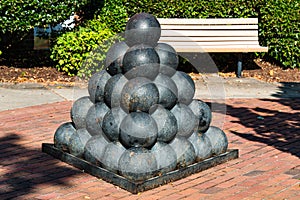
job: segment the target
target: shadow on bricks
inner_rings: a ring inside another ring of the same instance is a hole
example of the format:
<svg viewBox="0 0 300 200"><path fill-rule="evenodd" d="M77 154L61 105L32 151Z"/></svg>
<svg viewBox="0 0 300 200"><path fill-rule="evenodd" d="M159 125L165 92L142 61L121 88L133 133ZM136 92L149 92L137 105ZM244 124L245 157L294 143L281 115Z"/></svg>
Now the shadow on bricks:
<svg viewBox="0 0 300 200"><path fill-rule="evenodd" d="M3 137L0 138L0 170L1 174L0 181L0 199L14 199L33 192L39 188L39 190L44 189L52 185L58 185L62 187L67 187L68 185L64 179L65 176L70 177L82 172L71 168L67 166L61 166L60 161L51 157L43 153L38 149L27 148L17 143L22 143L22 137L12 132Z"/></svg>
<svg viewBox="0 0 300 200"><path fill-rule="evenodd" d="M258 99L238 100L231 99L227 105L227 118L233 123L237 123L245 128L233 129L228 130L232 133L247 140L265 144L273 147L283 152L289 153L300 158L300 99Z"/></svg>

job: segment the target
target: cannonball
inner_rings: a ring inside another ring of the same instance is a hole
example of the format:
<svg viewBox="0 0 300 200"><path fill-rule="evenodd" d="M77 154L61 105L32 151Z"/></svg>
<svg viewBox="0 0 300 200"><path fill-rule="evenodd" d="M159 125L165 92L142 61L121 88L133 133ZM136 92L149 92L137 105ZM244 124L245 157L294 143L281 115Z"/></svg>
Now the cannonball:
<svg viewBox="0 0 300 200"><path fill-rule="evenodd" d="M99 102L103 102L104 100L104 88L106 83L109 79L111 77L106 70L102 70L98 72L92 75L92 76L89 80L88 86L88 90L90 98L90 100L94 103Z"/></svg>
<svg viewBox="0 0 300 200"><path fill-rule="evenodd" d="M130 79L138 77L145 77L154 80L157 75L159 72L159 57L157 53L153 47L143 44L138 44L128 49L123 58L123 73L126 77L126 78Z"/></svg>
<svg viewBox="0 0 300 200"><path fill-rule="evenodd" d="M70 114L71 114L71 119L74 124L76 129L86 128L86 116L88 111L93 105L94 104L90 101L89 97L85 96L78 99L73 103Z"/></svg>
<svg viewBox="0 0 300 200"><path fill-rule="evenodd" d="M94 104L89 110L86 117L86 128L89 132L92 135L102 134L102 127L103 119L106 114L110 109L109 108L106 104L102 102L97 102L99 103Z"/></svg>
<svg viewBox="0 0 300 200"><path fill-rule="evenodd" d="M54 146L59 149L63 151L64 151L68 152L69 150L70 137L76 132L76 130L71 122L68 122L64 123L58 127L54 135Z"/></svg>
<svg viewBox="0 0 300 200"><path fill-rule="evenodd" d="M115 173L118 173L119 169L118 163L120 158L125 151L126 150L124 146L119 142L112 142L107 145L106 146L102 159L102 167L103 167L108 170Z"/></svg>
<svg viewBox="0 0 300 200"><path fill-rule="evenodd" d="M157 174L157 162L155 156L150 150L143 148L133 148L126 150L122 155L119 161L119 166L120 174L126 178L135 181L143 181L148 179L151 178Z"/></svg>
<svg viewBox="0 0 300 200"><path fill-rule="evenodd" d="M182 103L177 103L172 109L171 111L175 117L177 121L178 129L177 135L180 136L188 137L193 133L197 126L197 121L196 117L193 113L191 109L186 105Z"/></svg>
<svg viewBox="0 0 300 200"><path fill-rule="evenodd" d="M89 162L98 166L102 166L102 160L105 150L106 146L109 144L109 140L102 134L92 136L87 142L84 148L84 156L85 160Z"/></svg>
<svg viewBox="0 0 300 200"><path fill-rule="evenodd" d="M114 107L108 112L106 114L103 119L102 125L102 129L104 133L110 140L111 141L117 141L119 140L120 130L120 126L122 121L126 116L127 115L123 110L121 107Z"/></svg>
<svg viewBox="0 0 300 200"><path fill-rule="evenodd" d="M177 158L176 153L170 145L163 142L158 141L152 148L151 151L155 156L157 162L157 166L159 173L164 174L171 171L175 169L177 165Z"/></svg>
<svg viewBox="0 0 300 200"><path fill-rule="evenodd" d="M177 103L177 99L178 93L177 87L173 80L168 76L161 73L159 73L153 82L157 86L159 93L159 104L168 109L172 109L175 105Z"/></svg>
<svg viewBox="0 0 300 200"><path fill-rule="evenodd" d="M125 42L130 46L143 43L152 46L156 46L157 43L161 35L160 23L158 21L153 15L146 13L138 13L131 17L128 21L126 25L125 32Z"/></svg>
<svg viewBox="0 0 300 200"><path fill-rule="evenodd" d="M212 152L214 155L218 155L223 153L227 151L228 146L228 142L227 137L223 131L219 128L214 126L210 126L206 132L202 134L208 137L211 143L212 147Z"/></svg>
<svg viewBox="0 0 300 200"><path fill-rule="evenodd" d="M149 112L151 116L155 121L157 125L158 131L158 135L157 140L160 141L165 142L169 142L176 136L178 129L177 121L175 117L172 112L166 109L159 105L153 105L155 106L151 107Z"/></svg>
<svg viewBox="0 0 300 200"><path fill-rule="evenodd" d="M124 111L128 113L137 111L148 112L151 106L158 103L159 99L159 92L155 84L150 81L150 80L143 77L138 77L128 81L125 85L121 93L121 106L124 110Z"/></svg>
<svg viewBox="0 0 300 200"><path fill-rule="evenodd" d="M128 80L124 75L120 74L115 74L117 75L112 76L107 82L104 88L104 100L107 105L111 108L120 106L121 97L121 93L125 84L129 81Z"/></svg>
<svg viewBox="0 0 300 200"><path fill-rule="evenodd" d="M194 132L188 139L191 143L193 146L195 150L196 156L196 160L197 162L208 158L212 156L212 147L211 143L209 139L206 135L203 134L198 132Z"/></svg>
<svg viewBox="0 0 300 200"><path fill-rule="evenodd" d="M83 157L84 153L84 149L87 142L92 136L90 134L85 128L81 128L83 129L78 129L70 138L70 147L69 145L70 153L73 155L77 157Z"/></svg>
<svg viewBox="0 0 300 200"><path fill-rule="evenodd" d="M177 71L171 78L175 83L177 87L178 91L178 101L187 105L188 105L192 102L195 92L195 86L194 82L191 77L187 74L181 71Z"/></svg>
<svg viewBox="0 0 300 200"><path fill-rule="evenodd" d="M129 48L127 44L123 41L122 41L114 44L110 47L106 55L105 64L107 72L112 76L122 72L122 67L123 57L126 52Z"/></svg>
<svg viewBox="0 0 300 200"><path fill-rule="evenodd" d="M189 106L193 112L196 117L198 121L198 126L197 130L203 133L206 132L209 127L210 124L212 119L212 115L210 107L207 104L201 100L193 100L189 105Z"/></svg>
<svg viewBox="0 0 300 200"><path fill-rule="evenodd" d="M182 137L178 136L180 137L176 137L168 144L172 147L176 154L177 160L177 167L179 168L183 168L195 162L196 156L195 150L193 146L185 137Z"/></svg>
<svg viewBox="0 0 300 200"><path fill-rule="evenodd" d="M160 73L162 73L170 77L174 75L178 66L179 62L179 59L176 51L171 45L164 43L158 43L155 49L159 56L160 64Z"/></svg>
<svg viewBox="0 0 300 200"><path fill-rule="evenodd" d="M126 116L122 121L120 127L120 140L123 145L128 148L131 147L143 147L148 148L153 146L156 141L158 134L158 130L157 125L155 121L148 113L142 112L132 112Z"/></svg>

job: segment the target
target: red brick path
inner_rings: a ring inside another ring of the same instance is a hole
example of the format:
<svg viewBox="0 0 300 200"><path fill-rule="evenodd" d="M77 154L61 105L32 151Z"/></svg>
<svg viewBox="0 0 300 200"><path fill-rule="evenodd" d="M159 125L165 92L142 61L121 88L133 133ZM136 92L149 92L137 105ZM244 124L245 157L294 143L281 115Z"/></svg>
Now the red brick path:
<svg viewBox="0 0 300 200"><path fill-rule="evenodd" d="M0 112L0 199L99 199L103 200L110 199L149 199L170 199L174 200L179 199L227 199L234 200L247 199L251 200L260 199L289 199L299 199L300 193L300 100L284 99L226 99L227 113L223 128L229 138L230 148L237 148L241 151L239 158L190 176L186 178L158 188L135 195L80 171L46 154L41 152L41 143L53 143L53 134L57 127L62 123L70 120L69 113L71 102L56 103Z"/></svg>

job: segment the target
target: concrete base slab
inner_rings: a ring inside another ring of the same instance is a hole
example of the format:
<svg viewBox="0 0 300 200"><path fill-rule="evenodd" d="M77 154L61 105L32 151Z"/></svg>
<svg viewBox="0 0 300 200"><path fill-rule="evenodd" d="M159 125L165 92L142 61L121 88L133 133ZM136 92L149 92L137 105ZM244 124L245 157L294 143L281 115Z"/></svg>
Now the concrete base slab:
<svg viewBox="0 0 300 200"><path fill-rule="evenodd" d="M238 158L238 150L236 149L230 150L220 155L212 157L197 163L195 163L184 168L178 169L159 176L154 177L150 179L143 181L135 182L124 177L92 164L84 160L85 159L78 158L68 153L62 151L54 147L53 144L42 143L42 151L73 166L82 170L92 175L100 178L108 182L118 186L134 194L144 191L152 189L171 182L177 180L184 178L190 175L207 169L228 161L233 159Z"/></svg>

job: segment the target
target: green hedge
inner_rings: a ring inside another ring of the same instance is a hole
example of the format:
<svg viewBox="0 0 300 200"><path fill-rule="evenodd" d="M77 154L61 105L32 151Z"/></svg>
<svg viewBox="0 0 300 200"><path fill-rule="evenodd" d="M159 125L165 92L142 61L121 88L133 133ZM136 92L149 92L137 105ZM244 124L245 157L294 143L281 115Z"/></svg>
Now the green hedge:
<svg viewBox="0 0 300 200"><path fill-rule="evenodd" d="M300 1L289 0L281 1L273 0L267 1L265 0L257 6L257 11L259 14L260 20L259 24L260 28L260 38L261 44L269 47L269 51L268 55L275 60L280 62L283 66L293 68L300 68L300 42L299 44L300 36L300 11Z"/></svg>

